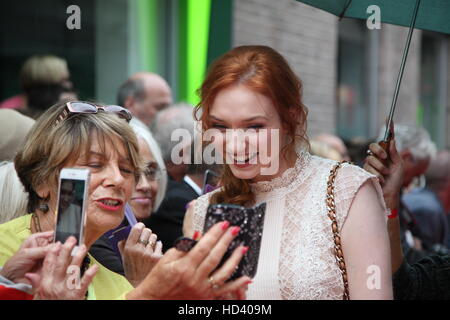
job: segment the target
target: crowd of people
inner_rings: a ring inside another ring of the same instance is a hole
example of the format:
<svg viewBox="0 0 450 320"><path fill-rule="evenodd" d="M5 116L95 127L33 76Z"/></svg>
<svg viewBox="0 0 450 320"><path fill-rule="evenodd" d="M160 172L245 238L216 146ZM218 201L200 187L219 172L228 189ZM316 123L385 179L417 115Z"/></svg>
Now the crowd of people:
<svg viewBox="0 0 450 320"><path fill-rule="evenodd" d="M303 102L302 82L279 53L267 46L241 46L230 50L211 65L199 91L200 101L197 106L173 102L171 88L161 76L148 72L134 73L118 88L116 106L94 101L80 101L65 60L51 55L32 57L25 62L20 74L22 93L0 103L0 294L1 299L296 299L450 299L450 150L437 150L425 129L415 125L397 124L391 126L392 138L385 149L377 142L383 139L345 141L333 134L325 133L309 138L307 134L307 108ZM213 204L230 204L251 207L265 202L264 226L258 251L256 275L230 278L249 250L248 244L242 243L222 261L231 243L245 229L225 219L203 233L208 208ZM88 168L90 173L83 244L78 244L74 236L62 243L54 240L58 207L58 181L62 168ZM125 208L129 205L137 223L131 226L129 235L115 247L108 233L126 221ZM196 156L212 145L221 162L196 161ZM182 128L192 138L180 144L172 134ZM196 244L189 250L175 245L179 239L191 240ZM213 190L206 187L210 173L220 178ZM214 138L201 147L205 132L214 132ZM262 161L262 145L267 149L267 161Z"/></svg>

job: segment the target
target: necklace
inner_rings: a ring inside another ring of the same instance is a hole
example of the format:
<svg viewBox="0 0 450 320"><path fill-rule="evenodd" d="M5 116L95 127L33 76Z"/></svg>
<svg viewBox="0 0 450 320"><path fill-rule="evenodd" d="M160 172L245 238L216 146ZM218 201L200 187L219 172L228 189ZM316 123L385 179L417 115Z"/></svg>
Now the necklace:
<svg viewBox="0 0 450 320"><path fill-rule="evenodd" d="M40 232L42 232L42 229L40 224L40 220L38 216L34 211L32 214L32 218L35 230L39 233Z"/></svg>
<svg viewBox="0 0 450 320"><path fill-rule="evenodd" d="M35 231L35 233L39 232L43 232L43 231L40 219L39 214L35 212L33 212L32 215L33 224ZM53 230L55 226L51 223L49 223L48 219L48 215L50 215L54 216L54 212L51 210L48 212L44 213L45 218L44 221L47 225L48 226L50 227L49 230Z"/></svg>

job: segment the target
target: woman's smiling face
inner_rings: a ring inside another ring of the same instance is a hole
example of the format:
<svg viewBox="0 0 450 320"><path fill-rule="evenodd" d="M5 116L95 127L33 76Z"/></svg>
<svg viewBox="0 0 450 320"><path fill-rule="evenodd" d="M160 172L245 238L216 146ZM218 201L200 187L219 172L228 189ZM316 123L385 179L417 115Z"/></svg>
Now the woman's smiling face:
<svg viewBox="0 0 450 320"><path fill-rule="evenodd" d="M142 173L136 186L133 190L133 193L130 201L133 211L138 221L141 221L149 217L154 208L157 194L159 181L157 180L151 179ZM147 142L142 138L138 136L139 148L139 153L147 170L158 170L156 162Z"/></svg>
<svg viewBox="0 0 450 320"><path fill-rule="evenodd" d="M277 110L269 98L242 85L236 85L219 92L212 105L209 115L210 128L219 130L222 134L214 136L214 145L228 163L233 174L236 178L258 181L271 179L278 174L278 170L281 159L280 152L287 137ZM245 134L236 129L247 130ZM276 170L268 170L271 168Z"/></svg>

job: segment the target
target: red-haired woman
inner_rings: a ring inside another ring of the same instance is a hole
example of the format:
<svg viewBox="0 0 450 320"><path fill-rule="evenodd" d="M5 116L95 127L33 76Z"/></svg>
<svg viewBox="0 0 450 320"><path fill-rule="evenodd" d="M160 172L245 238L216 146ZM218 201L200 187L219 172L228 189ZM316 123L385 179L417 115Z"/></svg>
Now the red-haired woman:
<svg viewBox="0 0 450 320"><path fill-rule="evenodd" d="M309 155L306 133L306 122L307 110L302 101L302 83L279 53L267 46L242 46L233 49L220 58L212 65L200 90L201 101L197 108L203 110L200 119L204 130L213 129L221 133L215 135L213 144L226 160L222 177L222 188L201 197L189 209L185 217L184 232L187 236L202 230L207 207L211 203L228 203L250 206L264 202L267 204L257 273L246 295L251 299L392 299L391 267L388 235L386 228L386 210L379 184L374 176L353 165L344 164L337 170L330 188L328 182L336 162ZM252 144L261 148L265 146L270 161L261 161L262 149L255 150ZM253 129L254 133L242 138L237 129ZM214 279L218 286L227 279ZM334 199L334 215L330 213ZM235 137L239 142L230 143Z"/></svg>

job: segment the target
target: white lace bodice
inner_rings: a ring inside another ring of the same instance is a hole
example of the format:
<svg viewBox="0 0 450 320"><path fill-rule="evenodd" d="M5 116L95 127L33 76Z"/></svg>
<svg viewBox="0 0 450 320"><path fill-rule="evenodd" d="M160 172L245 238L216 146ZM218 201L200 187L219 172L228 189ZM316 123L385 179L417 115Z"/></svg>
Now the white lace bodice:
<svg viewBox="0 0 450 320"><path fill-rule="evenodd" d="M339 268L336 263L333 249L334 245L331 228L331 222L327 215L325 203L327 181L331 169L336 162L313 156L306 152L301 152L294 168L288 169L279 177L269 181L252 184L252 189L256 196L256 203L267 202L264 227L257 273L247 293L247 299L342 299L343 283ZM353 198L363 183L369 179L373 180L380 199L384 206L381 189L375 176L358 167L345 163L339 170L335 182L335 195L336 211L339 229L344 225ZM199 198L194 205L193 226L195 230L203 230L204 219L211 193Z"/></svg>

